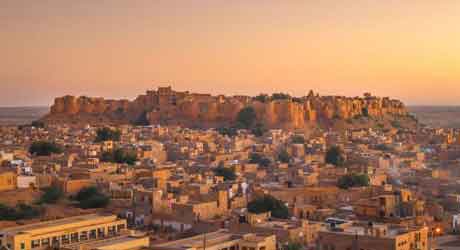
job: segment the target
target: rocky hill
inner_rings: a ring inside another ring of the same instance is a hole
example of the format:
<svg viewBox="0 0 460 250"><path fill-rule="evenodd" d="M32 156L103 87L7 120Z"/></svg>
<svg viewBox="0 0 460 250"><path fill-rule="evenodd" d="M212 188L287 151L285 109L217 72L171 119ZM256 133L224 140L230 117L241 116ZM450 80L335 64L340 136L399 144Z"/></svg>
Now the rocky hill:
<svg viewBox="0 0 460 250"><path fill-rule="evenodd" d="M270 128L301 129L316 123L326 123L333 120L346 120L361 117L383 118L389 116L404 116L408 114L403 102L386 98L379 98L366 94L362 97L324 96L315 95L312 91L306 96L297 98L282 94L275 94L271 96L260 96L256 97L242 96L214 96L207 94L200 94L174 91L169 87L161 87L154 91L149 91L133 100L108 100L101 98L67 96L56 98L49 114L44 117L45 122L85 122L89 123L102 122L181 125L189 127L201 127L205 128L231 125L235 120L239 112L245 107L252 106L256 112L257 119Z"/></svg>

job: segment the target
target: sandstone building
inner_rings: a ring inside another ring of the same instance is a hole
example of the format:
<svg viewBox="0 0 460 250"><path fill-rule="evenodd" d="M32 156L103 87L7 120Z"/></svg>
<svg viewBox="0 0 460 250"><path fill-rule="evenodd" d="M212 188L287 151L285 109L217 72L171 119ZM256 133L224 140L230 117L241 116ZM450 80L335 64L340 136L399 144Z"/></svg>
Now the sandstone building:
<svg viewBox="0 0 460 250"><path fill-rule="evenodd" d="M126 100L106 100L102 98L79 97L67 96L56 98L49 115L44 118L48 121L69 121L69 118L76 118L72 120L101 121L110 121L157 124L178 125L193 127L215 127L232 124L235 120L239 111L245 107L250 106L254 108L257 114L257 118L270 128L283 128L288 129L303 128L313 123L335 119L347 119L359 116L368 116L381 117L387 115L407 115L403 102L386 98L380 98L368 95L362 97L322 96L314 95L311 91L308 96L297 98L286 98L263 101L249 96L229 96L191 93L174 91L169 87L161 87L154 91L149 91L132 101Z"/></svg>

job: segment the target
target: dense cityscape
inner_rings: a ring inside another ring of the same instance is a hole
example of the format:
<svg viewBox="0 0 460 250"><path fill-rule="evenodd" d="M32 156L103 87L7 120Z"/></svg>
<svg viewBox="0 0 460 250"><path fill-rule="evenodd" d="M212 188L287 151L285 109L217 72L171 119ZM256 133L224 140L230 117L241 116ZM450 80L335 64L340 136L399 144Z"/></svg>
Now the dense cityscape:
<svg viewBox="0 0 460 250"><path fill-rule="evenodd" d="M58 97L48 114L29 124L0 126L0 247L13 250L47 249L130 250L152 249L169 250L305 250L456 249L460 244L458 233L460 229L460 130L430 127L421 123L397 100L397 110L385 100L366 93L362 98L320 97L312 93L298 99L282 93L252 97L225 97L174 91L169 87L161 87L141 96L124 110L99 103L98 109L89 106L94 101L85 97L64 101ZM309 108L300 123L296 105ZM261 105L278 110L271 115ZM227 103L238 109L230 115ZM187 113L186 106L200 107ZM130 106L144 107L137 111ZM195 121L192 126L186 119Z"/></svg>

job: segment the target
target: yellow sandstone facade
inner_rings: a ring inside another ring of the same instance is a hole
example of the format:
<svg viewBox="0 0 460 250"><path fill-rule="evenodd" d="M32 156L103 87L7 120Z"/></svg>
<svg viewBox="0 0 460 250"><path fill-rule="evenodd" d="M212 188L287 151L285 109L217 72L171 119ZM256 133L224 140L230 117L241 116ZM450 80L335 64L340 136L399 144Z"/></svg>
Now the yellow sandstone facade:
<svg viewBox="0 0 460 250"><path fill-rule="evenodd" d="M16 189L17 183L17 174L12 171L1 171L0 169L0 191L7 191Z"/></svg>
<svg viewBox="0 0 460 250"><path fill-rule="evenodd" d="M76 245L95 240L114 237L126 230L127 226L126 220L122 219L118 219L115 215L106 215L90 214L62 219L26 225L0 229L0 245L12 250L39 250L46 249L50 247L68 247L72 245Z"/></svg>

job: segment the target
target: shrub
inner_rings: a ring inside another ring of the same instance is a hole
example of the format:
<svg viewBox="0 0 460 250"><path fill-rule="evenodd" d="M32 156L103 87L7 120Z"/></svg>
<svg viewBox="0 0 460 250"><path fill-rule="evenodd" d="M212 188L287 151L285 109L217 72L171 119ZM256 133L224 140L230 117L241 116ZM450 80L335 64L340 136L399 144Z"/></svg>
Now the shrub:
<svg viewBox="0 0 460 250"><path fill-rule="evenodd" d="M349 175L342 176L338 181L337 185L338 187L343 189L347 189L351 187L358 187L369 186L370 183L368 175L364 174L347 174Z"/></svg>
<svg viewBox="0 0 460 250"><path fill-rule="evenodd" d="M294 144L304 144L305 142L305 138L302 136L296 135L291 137L291 142Z"/></svg>
<svg viewBox="0 0 460 250"><path fill-rule="evenodd" d="M137 156L135 152L127 151L123 149L119 148L117 148L116 150L103 152L100 157L101 162L110 162L122 164L134 165L137 160Z"/></svg>
<svg viewBox="0 0 460 250"><path fill-rule="evenodd" d="M258 137L263 136L268 130L263 123L258 123L251 129L251 133Z"/></svg>
<svg viewBox="0 0 460 250"><path fill-rule="evenodd" d="M112 141L119 141L121 137L121 133L119 130L115 130L110 128L104 127L106 128L101 128L96 131L96 137L95 142Z"/></svg>
<svg viewBox="0 0 460 250"><path fill-rule="evenodd" d="M63 193L61 189L57 187L52 186L43 189L44 193L42 195L39 200L39 203L43 203L52 204L56 203L58 200L62 198L64 194Z"/></svg>
<svg viewBox="0 0 460 250"><path fill-rule="evenodd" d="M273 93L271 97L273 101L274 100L284 100L289 99L292 97L288 94L282 93Z"/></svg>
<svg viewBox="0 0 460 250"><path fill-rule="evenodd" d="M283 246L283 250L299 250L303 249L302 244L298 243L289 242L287 245Z"/></svg>
<svg viewBox="0 0 460 250"><path fill-rule="evenodd" d="M26 204L21 203L17 205L15 206L17 207L11 207L1 204L0 205L0 220L7 220L11 221L25 219L30 219L38 217L41 213L41 211L40 210L36 208Z"/></svg>
<svg viewBox="0 0 460 250"><path fill-rule="evenodd" d="M272 196L268 195L264 195L264 196L256 198L256 199L250 202L249 202L247 207L249 212L254 213L264 213L270 211L272 216L276 218L285 219L289 218L289 212L287 207L282 201L277 199Z"/></svg>
<svg viewBox="0 0 460 250"><path fill-rule="evenodd" d="M282 150L278 155L278 158L280 162L285 163L289 163L291 161L291 157L287 151L286 150Z"/></svg>
<svg viewBox="0 0 460 250"><path fill-rule="evenodd" d="M238 131L237 128L233 127L222 127L217 129L218 133L220 133L222 135L226 136L233 137L237 135L238 135Z"/></svg>
<svg viewBox="0 0 460 250"><path fill-rule="evenodd" d="M79 202L79 207L84 209L93 208L102 208L107 206L110 202L110 198L107 196L99 192L99 190L95 187L88 187L80 190L75 197L75 200Z"/></svg>
<svg viewBox="0 0 460 250"><path fill-rule="evenodd" d="M55 143L54 142L44 141L34 141L29 148L29 152L34 155L41 156L49 156L54 153L58 154L63 152L61 151L63 151L61 147Z"/></svg>
<svg viewBox="0 0 460 250"><path fill-rule="evenodd" d="M266 94L259 94L258 96L254 97L254 100L264 103L268 102L270 99L270 97Z"/></svg>
<svg viewBox="0 0 460 250"><path fill-rule="evenodd" d="M341 148L337 146L332 146L327 150L325 158L325 162L336 166L341 166L344 164L345 160L344 154Z"/></svg>
<svg viewBox="0 0 460 250"><path fill-rule="evenodd" d="M214 170L215 175L218 176L223 176L225 181L230 180L234 180L236 179L236 175L233 169L228 168L220 166Z"/></svg>
<svg viewBox="0 0 460 250"><path fill-rule="evenodd" d="M251 153L249 163L254 164L259 164L260 166L267 167L271 164L271 160L268 158L261 155L257 153Z"/></svg>
<svg viewBox="0 0 460 250"><path fill-rule="evenodd" d="M255 125L256 121L256 113L253 107L246 107L242 109L241 109L238 114L237 117L237 123L241 128L248 129L252 128Z"/></svg>

